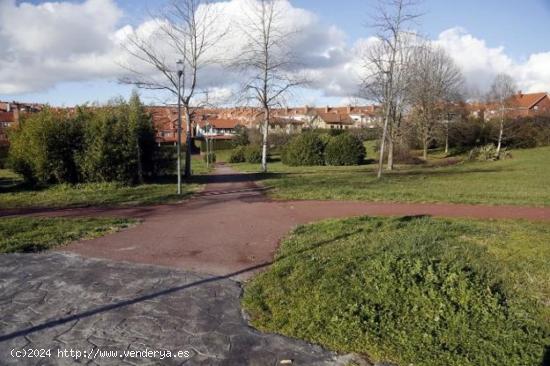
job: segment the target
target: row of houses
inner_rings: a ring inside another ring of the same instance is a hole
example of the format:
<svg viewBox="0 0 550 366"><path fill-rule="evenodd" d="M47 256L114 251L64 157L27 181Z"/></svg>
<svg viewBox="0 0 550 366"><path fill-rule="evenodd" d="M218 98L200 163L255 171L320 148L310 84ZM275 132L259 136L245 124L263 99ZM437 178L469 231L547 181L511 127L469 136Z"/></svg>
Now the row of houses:
<svg viewBox="0 0 550 366"><path fill-rule="evenodd" d="M32 103L8 102L4 102L0 101L0 146L9 144L8 137L8 130L19 123L20 116L26 113L34 113L40 111L44 106L44 105Z"/></svg>
<svg viewBox="0 0 550 366"><path fill-rule="evenodd" d="M270 133L296 133L310 129L329 129L342 130L354 128L373 128L380 126L382 118L381 107L373 105L368 106L320 107L306 106L302 107L273 109L270 127ZM229 139L233 137L237 126L243 126L252 129L259 129L264 119L264 111L258 108L246 107L235 107L233 108L203 108L194 110L192 114L191 131L192 136L200 138ZM525 94L520 91L506 102L505 111L507 117L523 117L544 114L550 115L550 98L548 93L531 93ZM157 131L157 143L175 143L177 139L177 128L178 114L176 106L153 106L146 108L152 117L153 123ZM0 102L0 145L7 144L7 130L17 123L22 114L40 111L45 106L40 104L11 102ZM463 110L470 116L488 120L499 117L502 111L499 105L487 103L471 103L462 105ZM185 126L182 135L186 136Z"/></svg>
<svg viewBox="0 0 550 366"><path fill-rule="evenodd" d="M270 133L298 133L307 129L332 129L341 130L355 128L373 128L379 125L380 119L379 106L365 106L328 107L318 108L306 106L302 107L273 109L270 126ZM264 119L264 113L260 108L242 107L235 108L205 109L194 110L191 117L192 133L193 137L204 138L229 139L234 135L237 125L252 129L259 129ZM178 117L177 108L170 106L148 108L157 129L157 137L160 142L175 142L177 138L177 123Z"/></svg>

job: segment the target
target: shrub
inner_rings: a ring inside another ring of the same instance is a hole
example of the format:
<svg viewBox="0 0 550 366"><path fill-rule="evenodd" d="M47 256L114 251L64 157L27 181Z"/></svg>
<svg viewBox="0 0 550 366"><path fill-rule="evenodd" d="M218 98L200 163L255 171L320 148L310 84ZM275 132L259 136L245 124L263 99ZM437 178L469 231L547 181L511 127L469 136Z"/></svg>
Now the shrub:
<svg viewBox="0 0 550 366"><path fill-rule="evenodd" d="M317 134L311 133L302 133L302 134L295 136L282 151L282 162L287 165L294 166L309 166L324 165L324 160L323 156L324 144Z"/></svg>
<svg viewBox="0 0 550 366"><path fill-rule="evenodd" d="M143 110L138 97L134 95L129 105L123 101L115 101L103 108L87 111L88 117L85 126L85 148L81 155L80 162L83 176L87 182L109 182L114 181L131 184L142 181L144 176L152 176L155 170L153 166L156 146L154 138L154 132L150 118Z"/></svg>
<svg viewBox="0 0 550 366"><path fill-rule="evenodd" d="M233 147L244 146L246 146L250 144L248 130L245 126L239 125L237 125L234 130L234 134L235 136L233 140L231 141Z"/></svg>
<svg viewBox="0 0 550 366"><path fill-rule="evenodd" d="M261 146L255 145L251 145L246 147L244 153L246 162L249 163L255 164L263 162L262 161L262 150Z"/></svg>
<svg viewBox="0 0 550 366"><path fill-rule="evenodd" d="M468 157L468 160L472 161L476 160L481 161L486 161L495 160L496 158L496 146L492 144L488 144L480 147L477 147L471 150Z"/></svg>
<svg viewBox="0 0 550 366"><path fill-rule="evenodd" d="M276 151L281 151L281 149L289 143L296 135L297 134L277 133L270 133L268 136L268 146L270 150L271 151L275 150ZM261 146L261 143L256 144Z"/></svg>
<svg viewBox="0 0 550 366"><path fill-rule="evenodd" d="M244 146L241 146L234 148L231 152L229 159L229 163L242 163L246 161L245 154L245 148Z"/></svg>
<svg viewBox="0 0 550 366"><path fill-rule="evenodd" d="M76 183L80 177L80 170L77 162L79 154L82 150L83 141L82 124L79 118L70 117L67 112L56 111L47 108L39 113L28 115L23 118L19 127L11 131L10 136L9 163L13 170L22 175L27 183Z"/></svg>
<svg viewBox="0 0 550 366"><path fill-rule="evenodd" d="M382 133L381 134L380 128L351 128L353 129L349 129L346 131L363 141L368 141L375 140L379 139Z"/></svg>
<svg viewBox="0 0 550 366"><path fill-rule="evenodd" d="M365 147L360 139L350 134L346 133L332 137L326 146L325 151L325 161L326 165L341 166L359 165L364 161L366 154Z"/></svg>

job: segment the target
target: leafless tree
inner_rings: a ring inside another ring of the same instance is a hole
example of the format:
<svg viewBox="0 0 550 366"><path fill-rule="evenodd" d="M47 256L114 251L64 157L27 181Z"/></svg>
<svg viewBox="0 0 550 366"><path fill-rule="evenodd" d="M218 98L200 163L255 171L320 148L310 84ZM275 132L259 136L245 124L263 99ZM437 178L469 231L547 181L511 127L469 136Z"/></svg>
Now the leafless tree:
<svg viewBox="0 0 550 366"><path fill-rule="evenodd" d="M272 119L271 110L275 106L283 104L284 99L292 89L306 83L306 78L296 71L298 66L295 56L292 54L290 44L299 29L289 29L284 23L285 15L283 11L285 2L281 0L249 0L244 23L240 27L244 35L245 45L234 66L243 72L245 81L241 89L247 99L253 100L263 109L262 142L262 171L267 173L267 156L269 127Z"/></svg>
<svg viewBox="0 0 550 366"><path fill-rule="evenodd" d="M496 154L495 158L499 159L503 140L505 119L506 108L508 108L512 97L515 93L517 89L514 80L510 75L503 73L496 76L491 86L489 94L489 100L498 105L500 113L499 126L499 133Z"/></svg>
<svg viewBox="0 0 550 366"><path fill-rule="evenodd" d="M162 9L156 18L156 28L152 34L142 34L135 32L128 37L124 46L133 59L131 63L122 65L129 71L129 75L120 80L124 83L133 84L140 88L154 90L167 91L180 99L185 114L186 128L185 176L189 177L191 173L191 119L195 98L197 97L201 72L204 68L217 62L214 49L225 35L227 30L220 27L218 20L219 16L214 5L207 0L171 0L166 8ZM178 125L178 138L181 144L181 127ZM176 65L176 61L180 61L179 71Z"/></svg>
<svg viewBox="0 0 550 366"><path fill-rule="evenodd" d="M377 42L369 47L365 54L365 66L366 76L363 84L363 88L366 98L375 100L383 105L383 127L380 148L378 174L378 178L382 177L385 148L388 141L390 150L388 165L393 168L393 144L396 126L395 121L399 120L400 113L405 106L403 93L407 74L406 69L408 65L408 49L412 33L408 27L421 15L414 11L418 3L416 0L379 0L379 4L371 25L376 31Z"/></svg>
<svg viewBox="0 0 550 366"><path fill-rule="evenodd" d="M429 143L434 139L437 128L445 127L448 120L447 116L453 103L457 102L460 98L464 80L461 72L449 55L441 48L428 43L424 43L415 47L414 54L409 69L409 96L412 104L414 120L420 135L423 148L423 159L427 159Z"/></svg>

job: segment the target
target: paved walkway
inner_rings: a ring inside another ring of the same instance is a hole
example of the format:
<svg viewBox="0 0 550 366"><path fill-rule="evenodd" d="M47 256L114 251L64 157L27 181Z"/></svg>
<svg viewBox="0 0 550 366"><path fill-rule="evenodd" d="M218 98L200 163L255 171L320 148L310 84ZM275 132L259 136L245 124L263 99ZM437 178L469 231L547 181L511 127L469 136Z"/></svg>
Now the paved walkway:
<svg viewBox="0 0 550 366"><path fill-rule="evenodd" d="M59 253L46 253L37 255L0 255L0 365L72 365L76 364L97 365L242 365L275 366L286 360L292 360L294 365L347 365L348 357L339 357L316 346L277 335L259 333L247 326L239 307L240 285L226 278L208 277L161 267L90 259ZM12 350L30 350L51 349L51 357L11 357ZM161 354L144 357L146 351L171 351L172 357L162 358ZM78 351L81 357L75 360Z"/></svg>
<svg viewBox="0 0 550 366"><path fill-rule="evenodd" d="M82 209L50 212L55 215L120 215L141 218L144 222L134 228L94 240L75 243L61 250L87 256L167 266L211 274L222 275L241 272L236 278L244 279L252 275L252 270L270 263L282 237L297 225L329 218L338 218L362 215L423 215L482 218L519 218L550 221L550 208L535 208L483 206L444 204L410 204L331 201L271 201L264 194L263 189L255 185L249 175L237 173L227 166L220 165L203 192L191 199L181 204L120 210Z"/></svg>

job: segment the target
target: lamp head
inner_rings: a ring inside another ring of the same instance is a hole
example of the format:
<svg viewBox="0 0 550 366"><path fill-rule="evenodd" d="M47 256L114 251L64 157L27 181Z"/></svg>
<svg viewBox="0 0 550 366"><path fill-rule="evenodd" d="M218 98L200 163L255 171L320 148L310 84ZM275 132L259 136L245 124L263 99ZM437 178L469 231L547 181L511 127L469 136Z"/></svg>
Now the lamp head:
<svg viewBox="0 0 550 366"><path fill-rule="evenodd" d="M177 68L178 76L181 76L183 74L184 68L184 61L180 59L176 62Z"/></svg>

